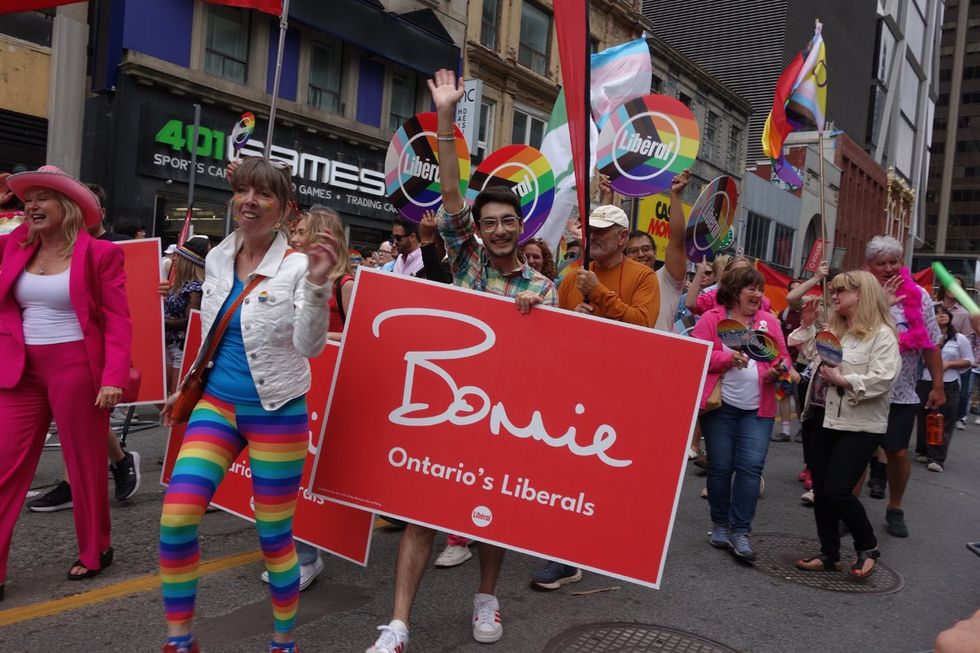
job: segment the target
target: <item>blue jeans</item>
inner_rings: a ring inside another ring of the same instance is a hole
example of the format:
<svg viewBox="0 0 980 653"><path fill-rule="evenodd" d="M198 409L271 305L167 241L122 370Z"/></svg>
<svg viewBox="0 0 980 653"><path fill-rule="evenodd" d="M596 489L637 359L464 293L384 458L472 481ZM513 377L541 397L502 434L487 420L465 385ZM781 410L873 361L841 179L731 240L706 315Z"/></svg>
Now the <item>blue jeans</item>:
<svg viewBox="0 0 980 653"><path fill-rule="evenodd" d="M295 544L298 560L300 565L309 565L314 563L317 559L319 550L312 546L296 540Z"/></svg>
<svg viewBox="0 0 980 653"><path fill-rule="evenodd" d="M722 403L721 407L700 417L701 427L706 446L708 462L707 488L712 523L720 525L729 525L733 533L749 533L759 497L760 481L768 450L774 419L759 417L756 410L744 410Z"/></svg>

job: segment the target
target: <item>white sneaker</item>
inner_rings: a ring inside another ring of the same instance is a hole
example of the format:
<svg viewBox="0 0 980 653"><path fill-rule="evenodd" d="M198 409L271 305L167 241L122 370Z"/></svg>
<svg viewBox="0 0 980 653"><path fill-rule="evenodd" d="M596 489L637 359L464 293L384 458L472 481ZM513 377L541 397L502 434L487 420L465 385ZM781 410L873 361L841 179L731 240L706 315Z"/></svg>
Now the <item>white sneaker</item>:
<svg viewBox="0 0 980 653"><path fill-rule="evenodd" d="M437 558L433 566L439 568L448 568L457 566L472 558L472 554L468 546L452 545L447 545Z"/></svg>
<svg viewBox="0 0 980 653"><path fill-rule="evenodd" d="M483 643L494 643L501 639L503 631L499 610L499 603L495 596L487 594L477 593L474 599L473 620L473 636L476 641Z"/></svg>
<svg viewBox="0 0 980 653"><path fill-rule="evenodd" d="M944 471L943 466L936 462L932 462L927 465L927 470L933 472L941 473Z"/></svg>
<svg viewBox="0 0 980 653"><path fill-rule="evenodd" d="M961 418L956 421L956 429L961 430L965 430L966 428L966 423L965 418Z"/></svg>
<svg viewBox="0 0 980 653"><path fill-rule="evenodd" d="M927 456L921 454L917 454L919 455L916 455L916 462L918 463L925 464L929 461L928 460Z"/></svg>
<svg viewBox="0 0 980 653"><path fill-rule="evenodd" d="M307 565L300 565L300 581L299 590L302 591L309 587L315 579L323 570L323 562L319 554L314 562ZM260 576L262 582L269 583L269 576L268 571L263 571Z"/></svg>
<svg viewBox="0 0 980 653"><path fill-rule="evenodd" d="M814 505L814 494L813 490L807 490L801 495L800 499L803 504L807 506L811 506Z"/></svg>
<svg viewBox="0 0 980 653"><path fill-rule="evenodd" d="M976 425L980 425L980 416L979 416L974 419L974 424Z"/></svg>
<svg viewBox="0 0 980 653"><path fill-rule="evenodd" d="M407 651L409 638L407 625L399 620L393 620L387 625L379 626L378 629L381 633L374 645L366 650L365 653L404 653Z"/></svg>

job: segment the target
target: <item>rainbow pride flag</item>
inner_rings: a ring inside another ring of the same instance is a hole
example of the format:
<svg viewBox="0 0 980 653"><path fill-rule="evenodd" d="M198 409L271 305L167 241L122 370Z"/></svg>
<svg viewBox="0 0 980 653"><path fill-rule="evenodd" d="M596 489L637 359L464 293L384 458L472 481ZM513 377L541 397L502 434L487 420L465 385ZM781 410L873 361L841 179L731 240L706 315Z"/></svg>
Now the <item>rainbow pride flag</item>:
<svg viewBox="0 0 980 653"><path fill-rule="evenodd" d="M822 25L818 22L812 39L803 51L797 55L779 77L774 94L773 107L767 119L762 138L763 151L773 162L773 169L782 180L793 186L802 186L802 181L784 157L782 149L786 138L791 132L803 129L823 130L826 104L827 71L825 46L822 36Z"/></svg>

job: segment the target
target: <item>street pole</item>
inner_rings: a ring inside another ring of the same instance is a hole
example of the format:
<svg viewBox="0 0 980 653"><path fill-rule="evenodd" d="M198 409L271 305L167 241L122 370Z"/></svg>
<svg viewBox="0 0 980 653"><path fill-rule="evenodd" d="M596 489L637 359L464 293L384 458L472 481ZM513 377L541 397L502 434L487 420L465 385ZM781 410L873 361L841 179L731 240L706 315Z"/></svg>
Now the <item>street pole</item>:
<svg viewBox="0 0 980 653"><path fill-rule="evenodd" d="M264 157L269 160L271 152L280 86L285 42L288 26L288 12L290 0L283 0L282 11L280 18L280 28L272 97L270 105L269 121L264 151Z"/></svg>

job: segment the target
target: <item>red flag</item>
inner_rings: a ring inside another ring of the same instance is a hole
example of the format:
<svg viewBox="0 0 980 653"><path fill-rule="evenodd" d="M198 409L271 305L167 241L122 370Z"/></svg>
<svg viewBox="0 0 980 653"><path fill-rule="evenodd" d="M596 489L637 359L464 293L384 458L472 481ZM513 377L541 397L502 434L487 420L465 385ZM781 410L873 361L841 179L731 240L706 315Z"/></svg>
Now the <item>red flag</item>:
<svg viewBox="0 0 980 653"><path fill-rule="evenodd" d="M588 90L590 70L588 0L554 0L554 15L559 51L559 55L574 170L582 228L583 238L587 239L588 229L588 216L590 212L589 191L590 142L588 121L591 117L591 104ZM588 260L588 250L587 245L584 249L586 263Z"/></svg>
<svg viewBox="0 0 980 653"><path fill-rule="evenodd" d="M214 4L220 4L229 6L254 9L277 16L280 16L282 12L282 0L207 0L205 1Z"/></svg>
<svg viewBox="0 0 980 653"><path fill-rule="evenodd" d="M6 0L0 4L0 14L30 11L47 9L62 5L77 3L83 0Z"/></svg>

